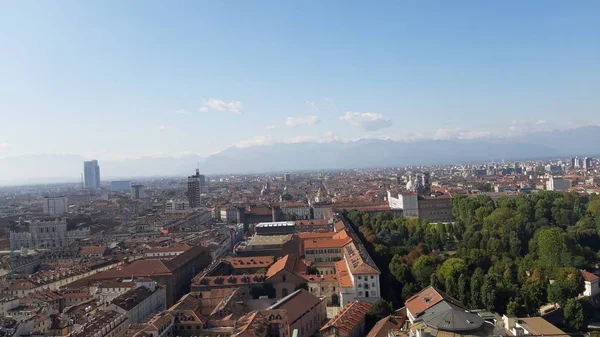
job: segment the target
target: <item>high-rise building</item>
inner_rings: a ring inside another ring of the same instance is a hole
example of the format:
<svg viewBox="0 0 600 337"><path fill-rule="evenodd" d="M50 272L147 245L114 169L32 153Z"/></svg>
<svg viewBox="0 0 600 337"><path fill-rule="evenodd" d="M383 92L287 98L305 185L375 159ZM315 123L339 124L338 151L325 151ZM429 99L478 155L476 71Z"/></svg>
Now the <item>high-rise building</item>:
<svg viewBox="0 0 600 337"><path fill-rule="evenodd" d="M199 173L199 169L196 169L196 174L188 177L188 190L187 194L190 207L194 208L200 206L201 200L201 190L200 179L201 175Z"/></svg>
<svg viewBox="0 0 600 337"><path fill-rule="evenodd" d="M574 157L573 156L570 160L570 168L573 169L575 168L576 158Z"/></svg>
<svg viewBox="0 0 600 337"><path fill-rule="evenodd" d="M43 206L43 215L59 215L67 212L68 204L68 200L66 196L57 196L53 197L44 197Z"/></svg>
<svg viewBox="0 0 600 337"><path fill-rule="evenodd" d="M291 177L290 173L285 173L284 176L284 181L287 182L291 181Z"/></svg>
<svg viewBox="0 0 600 337"><path fill-rule="evenodd" d="M131 181L127 180L123 180L119 181L112 181L110 184L110 188L111 192L126 192L130 191L131 187Z"/></svg>
<svg viewBox="0 0 600 337"><path fill-rule="evenodd" d="M92 160L90 161L84 161L84 188L89 189L100 189L100 168L97 160Z"/></svg>
<svg viewBox="0 0 600 337"><path fill-rule="evenodd" d="M135 200L138 199L142 199L146 197L145 193L144 186L139 184L134 184L136 185L132 185L130 190L131 192L131 199Z"/></svg>
<svg viewBox="0 0 600 337"><path fill-rule="evenodd" d="M207 188L206 179L205 175L199 175L199 180L201 194L202 193L208 192Z"/></svg>
<svg viewBox="0 0 600 337"><path fill-rule="evenodd" d="M586 156L583 160L583 169L586 170L590 170L591 168L592 161L591 158L587 157Z"/></svg>

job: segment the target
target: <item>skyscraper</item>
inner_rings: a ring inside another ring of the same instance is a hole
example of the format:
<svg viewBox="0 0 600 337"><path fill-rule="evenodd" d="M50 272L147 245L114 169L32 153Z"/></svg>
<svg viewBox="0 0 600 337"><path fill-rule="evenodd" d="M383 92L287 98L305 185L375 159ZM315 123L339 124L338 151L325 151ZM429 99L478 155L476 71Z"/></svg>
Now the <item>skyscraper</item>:
<svg viewBox="0 0 600 337"><path fill-rule="evenodd" d="M188 190L187 194L190 207L194 208L200 206L201 190L201 183L200 178L199 169L196 169L196 174L188 177Z"/></svg>
<svg viewBox="0 0 600 337"><path fill-rule="evenodd" d="M89 189L100 189L100 169L97 160L92 160L90 161L84 161L84 188Z"/></svg>
<svg viewBox="0 0 600 337"><path fill-rule="evenodd" d="M207 186L206 183L206 179L205 175L199 175L199 179L200 189L201 193L205 193L208 192Z"/></svg>

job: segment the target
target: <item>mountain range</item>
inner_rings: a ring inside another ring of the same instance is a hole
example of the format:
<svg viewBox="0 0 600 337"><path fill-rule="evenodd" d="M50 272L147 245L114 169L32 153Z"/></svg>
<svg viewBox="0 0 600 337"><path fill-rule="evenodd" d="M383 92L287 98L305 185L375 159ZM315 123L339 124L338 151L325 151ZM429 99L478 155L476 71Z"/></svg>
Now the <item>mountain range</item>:
<svg viewBox="0 0 600 337"><path fill-rule="evenodd" d="M325 169L358 168L413 165L425 165L484 162L488 161L557 158L571 156L592 156L600 154L600 126L589 126L573 129L536 132L514 137L494 137L474 139L459 139L403 141L364 139L351 142L336 141L323 143L310 142L290 144L282 143L243 148L231 147L208 157L192 155L177 157L148 157L115 161L105 160L100 162L102 180L119 177L184 176L191 175L199 164L202 173L209 174L273 172ZM84 158L76 155L33 155L0 159L0 184L14 184L79 181L82 170Z"/></svg>

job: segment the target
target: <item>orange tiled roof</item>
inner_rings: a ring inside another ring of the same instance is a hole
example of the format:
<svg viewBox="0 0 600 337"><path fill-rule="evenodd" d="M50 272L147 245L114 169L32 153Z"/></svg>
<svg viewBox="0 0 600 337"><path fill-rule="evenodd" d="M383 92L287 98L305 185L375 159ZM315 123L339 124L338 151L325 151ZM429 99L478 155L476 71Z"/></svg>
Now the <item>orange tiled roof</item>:
<svg viewBox="0 0 600 337"><path fill-rule="evenodd" d="M587 270L581 270L582 277L583 277L585 281L591 282L595 281L599 279L599 277L591 273L586 271Z"/></svg>
<svg viewBox="0 0 600 337"><path fill-rule="evenodd" d="M345 238L347 239L329 240L315 240L307 241L303 244L305 249L324 248L341 248L348 244L351 240L350 238Z"/></svg>
<svg viewBox="0 0 600 337"><path fill-rule="evenodd" d="M350 336L356 327L360 325L365 319L366 314L370 311L372 304L367 302L355 301L345 306L343 310L320 329L321 332L330 329L328 328L334 327L343 335Z"/></svg>
<svg viewBox="0 0 600 337"><path fill-rule="evenodd" d="M441 291L431 286L429 286L417 294L406 300L405 305L407 309L415 318L417 314L426 310L435 305L443 300L445 300L460 307L464 308L464 305L457 300L453 298Z"/></svg>
<svg viewBox="0 0 600 337"><path fill-rule="evenodd" d="M271 266L275 261L273 256L259 256L255 257L232 257L221 259L235 269L240 268L238 269L255 268L267 268Z"/></svg>
<svg viewBox="0 0 600 337"><path fill-rule="evenodd" d="M353 284L344 260L340 260L335 263L336 276L339 279L340 287L345 288L352 288Z"/></svg>

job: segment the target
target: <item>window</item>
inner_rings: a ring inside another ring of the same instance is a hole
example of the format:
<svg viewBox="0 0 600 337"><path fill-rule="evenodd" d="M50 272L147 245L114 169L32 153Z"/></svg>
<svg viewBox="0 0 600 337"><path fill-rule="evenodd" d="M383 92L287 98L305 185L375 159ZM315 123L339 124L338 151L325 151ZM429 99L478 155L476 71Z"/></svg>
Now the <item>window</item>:
<svg viewBox="0 0 600 337"><path fill-rule="evenodd" d="M286 275L282 275L282 281L285 282L286 280Z"/></svg>
<svg viewBox="0 0 600 337"><path fill-rule="evenodd" d="M362 291L359 291L359 296L361 296L362 298L363 294Z"/></svg>
<svg viewBox="0 0 600 337"><path fill-rule="evenodd" d="M359 280L363 279L362 278L359 274L358 279Z"/></svg>
<svg viewBox="0 0 600 337"><path fill-rule="evenodd" d="M365 297L369 297L369 292L367 291L365 291Z"/></svg>
<svg viewBox="0 0 600 337"><path fill-rule="evenodd" d="M372 275L369 277L372 279L374 279L374 276Z"/></svg>

